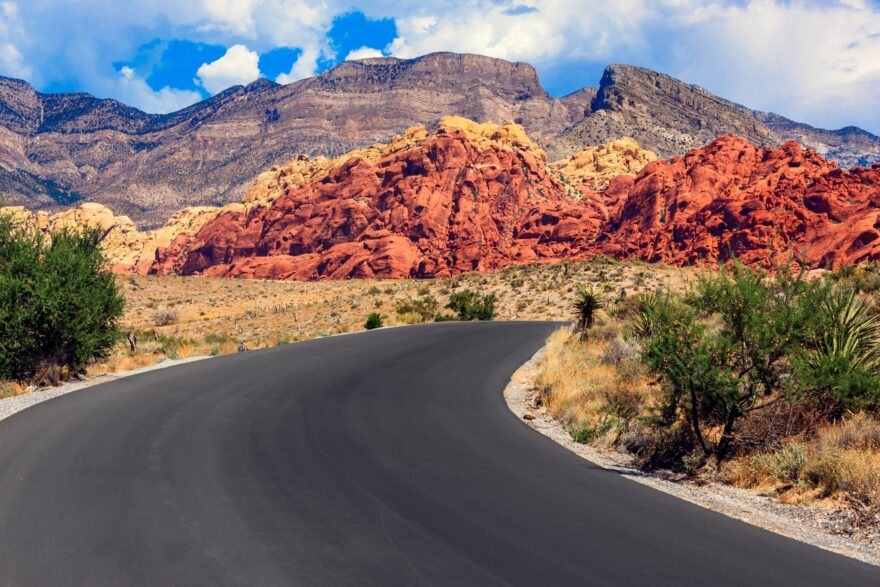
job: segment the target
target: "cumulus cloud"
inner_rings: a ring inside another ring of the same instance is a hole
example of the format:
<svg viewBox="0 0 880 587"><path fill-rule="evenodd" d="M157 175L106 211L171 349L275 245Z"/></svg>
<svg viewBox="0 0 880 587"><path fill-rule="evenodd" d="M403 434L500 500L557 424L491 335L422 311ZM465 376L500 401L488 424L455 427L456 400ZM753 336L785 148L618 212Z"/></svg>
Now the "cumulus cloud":
<svg viewBox="0 0 880 587"><path fill-rule="evenodd" d="M344 60L347 61L365 59L369 58L382 57L383 55L382 51L367 46L363 46L348 53Z"/></svg>
<svg viewBox="0 0 880 587"><path fill-rule="evenodd" d="M204 9L207 22L199 28L204 31L218 30L226 31L243 36L253 36L255 29L255 24L251 14L257 2L256 0L202 0L202 5Z"/></svg>
<svg viewBox="0 0 880 587"><path fill-rule="evenodd" d="M483 54L506 59L539 62L557 58L601 58L609 56L615 48L643 44L643 39L639 33L641 25L653 10L646 0L587 1L575 0L546 0L539 2L498 2L490 0L449 0L442 8L429 4L416 11L396 18L399 35L389 49L394 55L407 58L435 51L451 51Z"/></svg>
<svg viewBox="0 0 880 587"><path fill-rule="evenodd" d="M290 70L276 79L285 84L312 75L328 61L376 56L381 52L408 58L435 51L469 52L534 63L544 78L564 72L572 86L595 83L594 74L585 74L608 62L627 62L651 67L686 79L739 102L817 124L832 126L855 123L880 132L880 112L872 102L880 89L880 6L876 0L569 0L369 0L127 0L55 0L51 2L0 0L0 73L29 79L36 83L73 79L85 90L104 96L140 95L138 105L167 103L192 98L168 87L152 94L134 92L147 83L133 72L130 80L111 63L132 60L138 47L155 39L183 38L242 48L200 68L197 77L208 92L258 78L256 54L278 47L298 48L301 54ZM365 47L337 56L327 37L335 16L358 9L371 18L395 18L397 37L388 47Z"/></svg>
<svg viewBox="0 0 880 587"><path fill-rule="evenodd" d="M180 110L202 99L198 92L182 90L164 87L157 91L152 89L131 67L123 66L119 71L115 86L111 89L110 94L115 98L127 104L151 113L165 113Z"/></svg>
<svg viewBox="0 0 880 587"><path fill-rule="evenodd" d="M276 77L276 82L282 84L288 84L311 76L315 74L317 70L317 62L321 52L319 48L315 46L304 47L301 54L294 63L290 72L281 74Z"/></svg>
<svg viewBox="0 0 880 587"><path fill-rule="evenodd" d="M0 4L0 73L9 76L30 79L32 75L32 68L25 63L24 57L19 47L22 43L26 43L27 39L20 16L17 3L3 0Z"/></svg>
<svg viewBox="0 0 880 587"><path fill-rule="evenodd" d="M770 0L753 0L744 5L726 7L707 16L678 40L682 47L701 47L699 51L683 51L677 73L731 99L765 110L774 110L794 119L834 128L850 124L859 124L875 131L880 130L880 112L876 107L876 97L880 92L880 12L867 3L853 0L832 4L822 4L797 1L783 3Z"/></svg>
<svg viewBox="0 0 880 587"><path fill-rule="evenodd" d="M229 47L224 55L215 61L203 64L197 69L197 78L200 84L209 92L213 94L217 93L235 85L242 85L252 82L260 76L259 65L259 55L240 44Z"/></svg>

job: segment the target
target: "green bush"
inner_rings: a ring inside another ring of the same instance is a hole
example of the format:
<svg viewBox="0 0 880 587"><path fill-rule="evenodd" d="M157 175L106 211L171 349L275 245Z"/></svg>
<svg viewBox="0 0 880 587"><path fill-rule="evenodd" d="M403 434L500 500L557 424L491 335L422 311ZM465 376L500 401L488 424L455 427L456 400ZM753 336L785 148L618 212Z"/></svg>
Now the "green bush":
<svg viewBox="0 0 880 587"><path fill-rule="evenodd" d="M378 313L374 312L369 314L367 318L364 326L366 330L370 330L380 328L383 326L383 321L381 315Z"/></svg>
<svg viewBox="0 0 880 587"><path fill-rule="evenodd" d="M493 294L482 296L471 290L464 290L452 294L446 307L456 313L459 320L465 321L480 320L492 320L496 315L496 296Z"/></svg>
<svg viewBox="0 0 880 587"><path fill-rule="evenodd" d="M840 418L848 410L856 410L876 407L880 401L880 315L873 314L871 304L858 296L855 289L841 288L829 293L815 314L816 327L801 353L792 358L800 392L807 395L835 418Z"/></svg>
<svg viewBox="0 0 880 587"><path fill-rule="evenodd" d="M751 457L751 465L762 474L789 482L797 482L807 462L807 452L806 443L796 442L787 445L774 452L755 455Z"/></svg>
<svg viewBox="0 0 880 587"><path fill-rule="evenodd" d="M43 365L68 366L73 372L81 372L89 361L105 356L119 337L117 322L123 312L124 300L112 275L104 269L105 261L100 248L98 231L86 231L82 233L64 232L54 236L50 244L38 234L31 234L13 225L8 219L0 218L0 378L28 379Z"/></svg>
<svg viewBox="0 0 880 587"><path fill-rule="evenodd" d="M646 365L666 383L667 398L662 411L662 421L669 424L680 416L686 419L705 458L713 456L719 464L728 454L734 442L736 423L748 413L760 409L783 391L790 372L788 358L797 354L814 334L817 323L816 313L829 293L828 286L821 282L804 280L802 274L794 275L779 269L772 280L765 273L736 264L732 268L712 277L703 278L692 292L683 300L670 297L659 297L648 303L647 339L643 356ZM718 427L721 436L713 440L704 433L707 427Z"/></svg>

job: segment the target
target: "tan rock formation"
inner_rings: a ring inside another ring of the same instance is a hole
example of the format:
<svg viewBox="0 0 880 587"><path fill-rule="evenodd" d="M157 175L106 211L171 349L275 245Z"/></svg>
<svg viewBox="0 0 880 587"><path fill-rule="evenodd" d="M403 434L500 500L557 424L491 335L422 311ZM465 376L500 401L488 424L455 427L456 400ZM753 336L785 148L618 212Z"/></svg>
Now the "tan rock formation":
<svg viewBox="0 0 880 587"><path fill-rule="evenodd" d="M565 159L550 164L551 168L560 172L570 181L579 186L584 186L593 191L605 190L613 179L621 175L636 175L649 163L657 159L656 153L642 149L636 141L630 138L625 137L601 145L589 147Z"/></svg>

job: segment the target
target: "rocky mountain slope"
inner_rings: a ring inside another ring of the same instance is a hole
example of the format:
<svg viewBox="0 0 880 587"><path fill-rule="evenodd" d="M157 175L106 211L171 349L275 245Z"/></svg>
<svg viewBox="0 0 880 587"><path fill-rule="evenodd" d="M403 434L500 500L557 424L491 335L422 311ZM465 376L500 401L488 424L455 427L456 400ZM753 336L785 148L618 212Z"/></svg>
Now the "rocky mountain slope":
<svg viewBox="0 0 880 587"><path fill-rule="evenodd" d="M880 258L880 165L846 170L791 141L778 148L756 146L742 137L722 137L681 157L658 161L629 138L589 149L569 159L547 165L545 152L517 124L480 124L458 117L445 117L433 131L417 126L388 141L332 159L296 157L259 175L243 203L182 209L159 230L140 232L128 218L114 216L104 206L89 204L51 216L14 207L0 210L19 222L51 234L68 226L89 225L104 231L104 246L116 272L304 280L361 277L428 277L495 269L513 263L583 258L600 253L623 259L637 258L680 265L720 263L735 257L761 267L796 255L813 267L828 267Z"/></svg>
<svg viewBox="0 0 880 587"><path fill-rule="evenodd" d="M590 111L583 120L569 128L552 141L549 151L552 158L568 156L588 145L603 143L622 136L632 137L641 145L663 157L673 157L702 146L720 136L729 135L742 136L754 144L762 146L778 146L789 140L794 140L803 146L814 148L817 152L847 168L856 165L867 165L880 160L880 138L854 126L838 130L825 130L798 123L776 114L755 111L716 96L698 86L688 84L664 74L631 65L610 65L605 70Z"/></svg>
<svg viewBox="0 0 880 587"><path fill-rule="evenodd" d="M549 97L531 65L472 55L437 53L414 59L379 58L343 63L317 76L283 86L264 80L231 89L179 112L153 116L111 100L101 100L85 94L41 94L25 83L0 77L0 200L29 208L55 210L79 201L98 202L132 218L138 225L157 226L175 210L192 205L218 205L240 201L258 172L300 155L333 157L389 138L416 124L432 128L443 115L458 115L479 121L517 121L555 160L574 155L583 148L628 136L662 157L681 155L722 135L738 134L758 145L776 146L791 138L845 164L867 164L880 158L880 139L856 128L825 132L772 114L751 111L670 77L637 67L609 65L597 89L586 88L560 99Z"/></svg>
<svg viewBox="0 0 880 587"><path fill-rule="evenodd" d="M460 117L444 117L433 132L416 126L391 140L332 159L298 156L259 175L242 203L216 207L186 208L174 214L162 228L139 232L128 217L114 215L101 204L86 204L52 215L16 207L0 208L1 213L30 228L38 228L49 236L64 228L87 226L101 230L104 249L114 270L121 273L201 273L230 276L311 279L324 277L446 275L472 269L489 269L516 261L555 258L580 251L578 242L591 239L590 232L566 245L559 235L578 227L596 227L607 218L606 210L588 187L613 176L618 184L654 157L627 139L586 151L582 157L547 167L543 150L529 139L520 125L478 124Z"/></svg>
<svg viewBox="0 0 880 587"><path fill-rule="evenodd" d="M518 120L537 137L548 137L581 119L595 92L587 89L562 99L552 99L540 85L533 66L479 56L441 53L410 60L385 58L343 63L317 76L282 87L266 80L231 89L182 111L167 115L149 115L111 100L100 100L84 94L40 94L23 82L0 78L0 196L8 203L36 208L69 203L81 199L103 203L143 223L156 223L176 209L192 204L222 204L239 199L258 171L300 153L336 155L377 142L418 124L434 124L443 115L460 115L479 120Z"/></svg>

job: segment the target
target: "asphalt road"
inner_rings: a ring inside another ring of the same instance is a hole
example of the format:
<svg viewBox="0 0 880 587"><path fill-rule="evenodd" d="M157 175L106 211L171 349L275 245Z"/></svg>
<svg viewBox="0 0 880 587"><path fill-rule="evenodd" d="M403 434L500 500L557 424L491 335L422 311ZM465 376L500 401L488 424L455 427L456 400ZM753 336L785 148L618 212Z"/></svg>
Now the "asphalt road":
<svg viewBox="0 0 880 587"><path fill-rule="evenodd" d="M512 372L535 351L555 326L544 322L424 325L325 339L183 365L127 378L50 400L0 422L0 585L482 585L880 585L879 569L771 534L660 493L589 464L528 428L507 409L501 394Z"/></svg>

